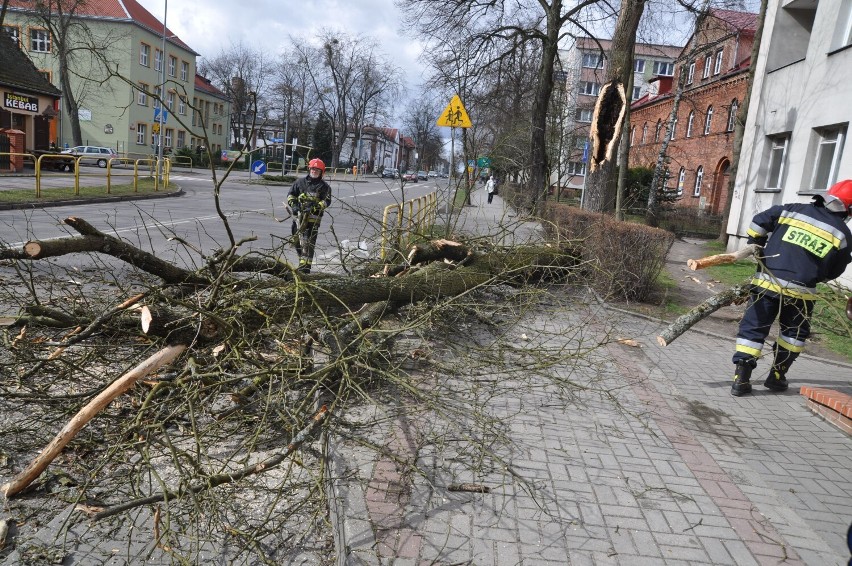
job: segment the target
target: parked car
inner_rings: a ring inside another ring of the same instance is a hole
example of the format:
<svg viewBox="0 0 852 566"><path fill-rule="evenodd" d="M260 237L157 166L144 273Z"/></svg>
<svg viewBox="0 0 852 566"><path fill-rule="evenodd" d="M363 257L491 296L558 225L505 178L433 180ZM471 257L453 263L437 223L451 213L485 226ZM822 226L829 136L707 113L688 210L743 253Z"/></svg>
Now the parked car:
<svg viewBox="0 0 852 566"><path fill-rule="evenodd" d="M424 171L419 171L418 170L417 175L418 180L428 180L428 174Z"/></svg>
<svg viewBox="0 0 852 566"><path fill-rule="evenodd" d="M78 146L61 151L62 154L69 154L78 157L82 157L81 163L95 163L102 168L106 168L109 160L110 159L119 157L118 153L111 148L106 147L86 146Z"/></svg>
<svg viewBox="0 0 852 566"><path fill-rule="evenodd" d="M417 181L418 179L417 174L412 171L408 171L403 174L403 180L408 181Z"/></svg>
<svg viewBox="0 0 852 566"><path fill-rule="evenodd" d="M437 171L431 170L433 171L429 171L428 176L430 178L437 178L439 175Z"/></svg>
<svg viewBox="0 0 852 566"><path fill-rule="evenodd" d="M383 178L388 178L395 179L399 178L399 171L394 168L387 168L387 167L383 169L381 176Z"/></svg>

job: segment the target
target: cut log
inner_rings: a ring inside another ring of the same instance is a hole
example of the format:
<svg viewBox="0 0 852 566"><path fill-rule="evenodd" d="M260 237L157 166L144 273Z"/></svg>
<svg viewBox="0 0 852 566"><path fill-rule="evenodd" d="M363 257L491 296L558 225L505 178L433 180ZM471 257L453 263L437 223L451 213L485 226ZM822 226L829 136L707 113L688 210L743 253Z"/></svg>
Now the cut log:
<svg viewBox="0 0 852 566"><path fill-rule="evenodd" d="M750 281L746 281L716 295L704 301L685 314L679 317L666 328L657 338L658 343L664 347L669 344L699 321L705 318L720 308L740 301L747 297L751 286Z"/></svg>
<svg viewBox="0 0 852 566"><path fill-rule="evenodd" d="M687 259L687 266L692 270L697 270L716 265L730 264L756 254L763 248L756 244L750 244L733 253L718 254L698 259Z"/></svg>
<svg viewBox="0 0 852 566"><path fill-rule="evenodd" d="M0 488L7 498L17 494L23 490L42 473L61 451L91 419L116 398L128 390L139 380L160 368L172 362L186 349L186 345L177 345L164 348L148 358L114 382L79 411L30 464L26 469Z"/></svg>

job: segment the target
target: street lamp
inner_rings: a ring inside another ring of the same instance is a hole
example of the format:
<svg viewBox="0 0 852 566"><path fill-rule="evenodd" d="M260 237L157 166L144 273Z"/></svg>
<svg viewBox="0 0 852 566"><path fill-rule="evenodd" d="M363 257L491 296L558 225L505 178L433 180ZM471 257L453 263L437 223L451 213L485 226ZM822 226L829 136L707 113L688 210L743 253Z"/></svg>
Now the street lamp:
<svg viewBox="0 0 852 566"><path fill-rule="evenodd" d="M158 183L162 178L163 157L164 115L166 106L165 101L165 88L166 76L165 72L166 64L166 49L167 29L166 25L168 0L164 0L164 8L161 57L160 66L161 77L160 86L160 111L158 117L158 123L159 127L157 137L158 144L157 159L157 167Z"/></svg>

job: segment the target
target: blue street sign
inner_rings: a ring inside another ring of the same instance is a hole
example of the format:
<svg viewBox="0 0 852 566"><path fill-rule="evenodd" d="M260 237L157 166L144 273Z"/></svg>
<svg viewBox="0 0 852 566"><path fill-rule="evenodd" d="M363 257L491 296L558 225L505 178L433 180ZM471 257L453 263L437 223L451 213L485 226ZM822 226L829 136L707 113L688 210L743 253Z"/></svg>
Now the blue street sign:
<svg viewBox="0 0 852 566"><path fill-rule="evenodd" d="M281 138L271 138L270 142L271 141L273 143L283 143L285 139Z"/></svg>
<svg viewBox="0 0 852 566"><path fill-rule="evenodd" d="M163 125L167 122L168 114L168 110L161 108L154 108L154 115L153 122L159 122L160 115L161 110L163 114L162 121Z"/></svg>
<svg viewBox="0 0 852 566"><path fill-rule="evenodd" d="M590 141L586 140L584 146L583 154L582 158L582 162L586 163L588 160L589 146L589 142Z"/></svg>
<svg viewBox="0 0 852 566"><path fill-rule="evenodd" d="M474 160L469 160L468 162L468 166L471 167L475 167L476 165L476 161Z"/></svg>
<svg viewBox="0 0 852 566"><path fill-rule="evenodd" d="M265 173L267 167L265 162L261 160L256 160L251 164L251 169L254 174L261 175Z"/></svg>

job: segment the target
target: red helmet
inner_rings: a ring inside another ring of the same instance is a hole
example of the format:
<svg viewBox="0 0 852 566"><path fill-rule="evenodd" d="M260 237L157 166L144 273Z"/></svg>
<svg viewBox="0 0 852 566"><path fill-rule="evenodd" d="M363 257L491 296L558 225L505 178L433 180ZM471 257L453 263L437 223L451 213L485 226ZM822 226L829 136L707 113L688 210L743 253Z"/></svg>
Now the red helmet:
<svg viewBox="0 0 852 566"><path fill-rule="evenodd" d="M314 168L318 168L323 174L325 170L325 165L323 161L319 158L315 158L310 160L308 166L309 169Z"/></svg>
<svg viewBox="0 0 852 566"><path fill-rule="evenodd" d="M827 192L826 207L836 212L845 211L848 215L852 206L852 179L847 179L834 184ZM835 202L839 200L842 204L842 208Z"/></svg>

